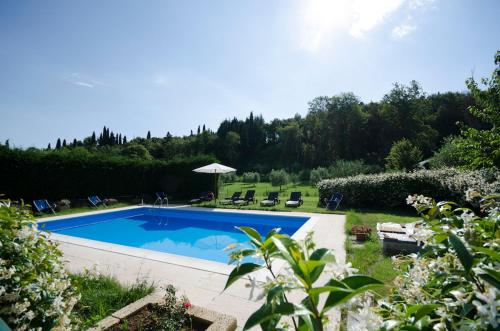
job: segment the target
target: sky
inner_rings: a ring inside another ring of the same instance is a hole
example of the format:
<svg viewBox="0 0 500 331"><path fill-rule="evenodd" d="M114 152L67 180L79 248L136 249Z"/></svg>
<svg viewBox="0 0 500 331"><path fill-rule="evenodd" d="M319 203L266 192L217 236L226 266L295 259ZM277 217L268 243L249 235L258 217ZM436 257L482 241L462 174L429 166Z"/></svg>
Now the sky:
<svg viewBox="0 0 500 331"><path fill-rule="evenodd" d="M186 135L202 124L215 131L222 120L235 117L244 118L252 111L268 120L307 114L308 102L318 96L331 96L344 92L352 92L365 102L381 100L395 82L406 83L416 79L427 93L465 90L465 78L490 76L494 68L493 57L500 44L500 0L330 0L160 1L116 0L32 1L0 0L0 143L9 138L11 147L45 147L60 137L68 140L81 139L106 126L131 138L145 135L149 129L153 136L165 136L168 131L176 135Z"/></svg>

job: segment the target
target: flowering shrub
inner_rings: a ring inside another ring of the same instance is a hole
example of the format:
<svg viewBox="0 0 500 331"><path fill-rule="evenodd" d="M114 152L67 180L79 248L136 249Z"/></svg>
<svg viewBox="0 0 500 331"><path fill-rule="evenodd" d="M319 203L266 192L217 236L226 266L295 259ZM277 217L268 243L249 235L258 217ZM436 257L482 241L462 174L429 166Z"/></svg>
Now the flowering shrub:
<svg viewBox="0 0 500 331"><path fill-rule="evenodd" d="M239 279L257 270L264 269L269 273L268 281L263 284L252 280L252 286L262 287L264 291L261 298L265 297L264 305L251 315L244 326L244 331L258 325L264 330L283 330L292 326L283 318L288 315L295 330L303 330L320 331L325 330L328 323L328 312L335 308L340 308L351 299L362 294L375 287L382 286L381 282L370 277L353 274L358 271L347 264L335 263L334 257L328 249L322 248L316 249L310 233L303 242L299 242L286 235L279 234L279 229L272 229L264 239L254 228L244 227L238 228L249 237L252 247L235 245L229 246L231 263L238 263L229 276L225 287L226 289ZM364 306L366 299L358 310L361 301L349 302L350 306L356 314L364 314L364 321L375 320L381 322L381 318ZM283 260L286 264L284 273L276 274L272 267L274 260ZM251 256L263 260L263 265L249 262L241 263L245 257ZM296 302L288 298L291 293L293 297L302 299Z"/></svg>
<svg viewBox="0 0 500 331"><path fill-rule="evenodd" d="M343 196L342 205L353 207L373 207L380 208L405 207L404 200L408 195L419 194L426 196L433 196L441 200L452 200L460 202L465 202L464 191L471 188L483 194L487 194L500 191L500 172L489 174L480 171L462 172L454 168L436 170L424 170L407 173L401 172L365 175L361 175L325 180L318 183L320 202L329 197L336 192L341 192Z"/></svg>
<svg viewBox="0 0 500 331"><path fill-rule="evenodd" d="M417 239L425 243L423 250L417 254L395 258L395 264L403 274L395 280L395 287L389 299L381 301L376 309L385 320L381 326L386 329L425 330L497 330L500 326L500 251L500 212L499 207L500 195L492 195L482 199L477 192L469 191L467 195L471 199L480 201L481 212L478 216L470 209L458 207L454 202L443 202L435 203L432 199L421 196L411 196L406 200L423 216L424 224L416 233Z"/></svg>
<svg viewBox="0 0 500 331"><path fill-rule="evenodd" d="M69 275L65 270L61 258L61 254L56 245L49 241L46 234L36 230L36 224L31 214L21 206L21 208L11 207L9 201L4 201L0 206L0 317L6 321L9 326L16 330L38 329L42 330L61 330L70 328L70 322L69 315L78 298L71 286Z"/></svg>

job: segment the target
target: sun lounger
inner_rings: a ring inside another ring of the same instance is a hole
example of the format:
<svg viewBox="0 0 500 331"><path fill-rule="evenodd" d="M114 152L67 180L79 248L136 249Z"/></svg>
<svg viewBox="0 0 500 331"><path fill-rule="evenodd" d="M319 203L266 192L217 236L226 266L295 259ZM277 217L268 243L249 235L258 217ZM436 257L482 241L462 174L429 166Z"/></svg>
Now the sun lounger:
<svg viewBox="0 0 500 331"><path fill-rule="evenodd" d="M242 199L238 199L233 202L236 205L248 205L250 202L255 203L255 190L247 190L246 194L245 195Z"/></svg>
<svg viewBox="0 0 500 331"><path fill-rule="evenodd" d="M341 193L333 193L329 200L325 198L325 205L327 209L336 210L342 200L343 196Z"/></svg>
<svg viewBox="0 0 500 331"><path fill-rule="evenodd" d="M100 205L106 206L105 199L104 201L99 198L98 196L94 195L95 196L90 196L89 195L88 200L91 206L96 207L98 207Z"/></svg>
<svg viewBox="0 0 500 331"><path fill-rule="evenodd" d="M299 207L303 202L303 200L301 198L301 192L291 192L291 194L289 200L286 201L285 206L288 207Z"/></svg>
<svg viewBox="0 0 500 331"><path fill-rule="evenodd" d="M277 192L269 192L268 197L260 202L260 205L263 206L273 206L280 203L280 201L278 197L279 193Z"/></svg>
<svg viewBox="0 0 500 331"><path fill-rule="evenodd" d="M41 213L46 212L51 212L55 214L55 210L56 206L55 204L51 204L45 199L39 199L37 200L33 200L33 204L37 212Z"/></svg>
<svg viewBox="0 0 500 331"><path fill-rule="evenodd" d="M218 202L222 205L224 205L233 204L237 199L238 201L240 197L242 192L240 191L238 192L234 192L232 196L231 197L227 197L223 199L222 199Z"/></svg>
<svg viewBox="0 0 500 331"><path fill-rule="evenodd" d="M202 192L199 197L191 199L192 200L188 201L189 204L193 204L210 201L213 200L214 196L212 192Z"/></svg>

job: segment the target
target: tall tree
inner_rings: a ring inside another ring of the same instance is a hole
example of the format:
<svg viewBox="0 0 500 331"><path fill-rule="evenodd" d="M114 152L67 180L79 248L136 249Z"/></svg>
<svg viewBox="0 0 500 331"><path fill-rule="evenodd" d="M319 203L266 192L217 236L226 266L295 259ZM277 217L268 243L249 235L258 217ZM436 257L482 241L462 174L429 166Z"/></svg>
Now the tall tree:
<svg viewBox="0 0 500 331"><path fill-rule="evenodd" d="M147 140L151 139L151 132L149 131L148 130L146 139L149 139Z"/></svg>
<svg viewBox="0 0 500 331"><path fill-rule="evenodd" d="M61 147L61 141L59 137L57 140L55 149L60 149Z"/></svg>

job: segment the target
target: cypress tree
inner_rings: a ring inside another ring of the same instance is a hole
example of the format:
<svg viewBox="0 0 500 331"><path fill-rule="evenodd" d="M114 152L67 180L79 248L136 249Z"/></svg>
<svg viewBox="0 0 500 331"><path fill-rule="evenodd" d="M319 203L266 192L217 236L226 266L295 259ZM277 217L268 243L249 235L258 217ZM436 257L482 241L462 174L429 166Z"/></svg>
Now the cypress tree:
<svg viewBox="0 0 500 331"><path fill-rule="evenodd" d="M96 145L96 134L94 130L91 137L91 145Z"/></svg>
<svg viewBox="0 0 500 331"><path fill-rule="evenodd" d="M78 144L76 137L73 141L73 147L77 147L77 143Z"/></svg>
<svg viewBox="0 0 500 331"><path fill-rule="evenodd" d="M122 143L125 144L127 143L127 139L125 135L123 138L123 139Z"/></svg>
<svg viewBox="0 0 500 331"><path fill-rule="evenodd" d="M48 143L47 150L51 150L51 145L52 144Z"/></svg>
<svg viewBox="0 0 500 331"><path fill-rule="evenodd" d="M203 124L202 132L205 132L206 130L205 124Z"/></svg>
<svg viewBox="0 0 500 331"><path fill-rule="evenodd" d="M59 137L57 140L55 149L60 149L61 147L61 141Z"/></svg>
<svg viewBox="0 0 500 331"><path fill-rule="evenodd" d="M63 139L62 146L63 147L67 147L67 144L65 139Z"/></svg>
<svg viewBox="0 0 500 331"><path fill-rule="evenodd" d="M201 134L200 133L200 126L198 126L197 131L197 135Z"/></svg>
<svg viewBox="0 0 500 331"><path fill-rule="evenodd" d="M5 147L8 149L10 149L10 143L8 138L5 142Z"/></svg>
<svg viewBox="0 0 500 331"><path fill-rule="evenodd" d="M147 133L147 135L146 139L149 139L147 140L151 139L151 134L149 130Z"/></svg>
<svg viewBox="0 0 500 331"><path fill-rule="evenodd" d="M122 145L122 136L123 135L119 134L118 139L118 145Z"/></svg>

